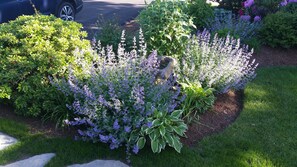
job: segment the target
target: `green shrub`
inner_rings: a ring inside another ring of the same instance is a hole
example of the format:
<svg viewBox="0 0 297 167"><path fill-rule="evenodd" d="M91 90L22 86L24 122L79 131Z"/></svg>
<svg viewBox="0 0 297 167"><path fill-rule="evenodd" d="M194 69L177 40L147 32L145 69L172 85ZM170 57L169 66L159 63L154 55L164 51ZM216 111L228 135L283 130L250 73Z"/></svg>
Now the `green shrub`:
<svg viewBox="0 0 297 167"><path fill-rule="evenodd" d="M192 28L195 27L190 17L186 13L188 5L187 2L174 0L168 1L156 0L145 8L138 17L138 20L143 30L146 41L150 50L154 49L159 51L160 55L165 55L177 57L182 55L184 51L186 46L186 42L189 37Z"/></svg>
<svg viewBox="0 0 297 167"><path fill-rule="evenodd" d="M280 11L288 13L293 13L291 14L296 13L297 13L297 3L290 3L285 6L281 7Z"/></svg>
<svg viewBox="0 0 297 167"><path fill-rule="evenodd" d="M91 55L89 51L90 45L88 41L81 39L88 34L79 30L83 27L79 24L74 22L66 22L53 16L36 15L32 16L22 16L13 21L6 23L0 25L0 98L10 98L14 104L17 112L24 115L36 116L47 113L52 117L66 116L65 110L65 103L66 97L59 93L54 87L50 86L49 76L60 78L68 76L68 67L71 66L74 74L80 76L83 67L84 69L87 62L91 62ZM76 56L75 51L80 52L80 57Z"/></svg>
<svg viewBox="0 0 297 167"><path fill-rule="evenodd" d="M206 24L206 23L209 19L214 17L214 13L213 9L210 4L207 4L205 0L193 0L189 5L189 13L193 18L194 25L199 29L204 28Z"/></svg>
<svg viewBox="0 0 297 167"><path fill-rule="evenodd" d="M292 47L297 46L297 28L296 30L297 24L297 13L292 13L276 12L278 13L267 15L269 16L265 17L263 25L260 31L260 35L262 40L263 40L263 43L267 44L273 47L277 47L279 46L284 48L288 48Z"/></svg>
<svg viewBox="0 0 297 167"><path fill-rule="evenodd" d="M103 16L100 16L97 22L97 24L100 28L100 30L98 34L96 34L95 39L96 37L96 41L100 41L102 46L108 46L106 45L113 46L113 50L115 51L117 50L117 46L121 41L121 34L123 30L119 24L119 21L117 17L115 15L113 18L109 19L104 19Z"/></svg>

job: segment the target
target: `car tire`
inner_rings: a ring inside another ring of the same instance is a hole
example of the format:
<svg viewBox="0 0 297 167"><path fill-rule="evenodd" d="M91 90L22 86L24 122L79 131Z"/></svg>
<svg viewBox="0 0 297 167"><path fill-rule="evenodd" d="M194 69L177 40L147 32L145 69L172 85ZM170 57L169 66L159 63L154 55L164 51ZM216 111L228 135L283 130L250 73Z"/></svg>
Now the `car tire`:
<svg viewBox="0 0 297 167"><path fill-rule="evenodd" d="M58 18L61 18L62 20L69 21L74 21L75 19L75 14L76 14L74 6L71 3L67 2L63 2L63 4L62 2L58 8L57 13L58 14L56 14Z"/></svg>

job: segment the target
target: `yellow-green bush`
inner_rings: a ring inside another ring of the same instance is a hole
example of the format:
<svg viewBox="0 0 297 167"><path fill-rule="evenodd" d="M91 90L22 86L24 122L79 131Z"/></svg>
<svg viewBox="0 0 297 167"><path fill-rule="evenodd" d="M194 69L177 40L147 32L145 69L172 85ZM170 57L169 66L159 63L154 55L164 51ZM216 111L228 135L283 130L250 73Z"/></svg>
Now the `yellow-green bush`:
<svg viewBox="0 0 297 167"><path fill-rule="evenodd" d="M82 26L74 22L68 22L58 19L53 16L35 15L33 16L22 16L13 21L6 23L0 25L0 98L9 98L14 105L17 112L24 115L37 116L41 114L48 113L52 116L58 116L57 112L62 112L65 107L65 97L58 93L50 83L48 76L60 78L67 78L68 74L68 67L71 66L74 74L80 74L82 71L82 65L86 62L91 62L92 58L89 50L90 46L89 42L83 39L87 34L81 31ZM76 54L81 56L77 57L74 51L79 50L85 54Z"/></svg>

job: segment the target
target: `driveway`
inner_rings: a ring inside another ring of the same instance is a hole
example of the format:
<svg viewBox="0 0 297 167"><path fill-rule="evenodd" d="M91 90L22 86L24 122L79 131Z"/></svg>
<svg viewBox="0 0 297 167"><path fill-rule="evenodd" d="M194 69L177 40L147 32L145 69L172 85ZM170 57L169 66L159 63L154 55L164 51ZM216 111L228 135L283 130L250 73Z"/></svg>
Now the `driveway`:
<svg viewBox="0 0 297 167"><path fill-rule="evenodd" d="M76 17L76 21L83 24L84 28L89 34L89 38L93 36L98 30L99 29L96 24L99 15L103 15L104 19L108 19L113 17L114 13L119 18L120 24L124 24L125 22L129 21L134 18L139 14L140 10L144 8L145 6L145 1L143 0L84 0L84 5L83 10L79 13L78 13ZM153 0L147 0L148 3L152 1Z"/></svg>

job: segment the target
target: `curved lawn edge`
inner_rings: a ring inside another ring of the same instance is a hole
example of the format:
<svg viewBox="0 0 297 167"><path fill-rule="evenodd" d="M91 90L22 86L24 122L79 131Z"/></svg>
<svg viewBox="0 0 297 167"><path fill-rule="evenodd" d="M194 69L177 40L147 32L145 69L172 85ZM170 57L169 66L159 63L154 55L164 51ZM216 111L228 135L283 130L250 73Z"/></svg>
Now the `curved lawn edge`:
<svg viewBox="0 0 297 167"><path fill-rule="evenodd" d="M245 91L244 108L237 120L224 131L222 133L213 135L206 138L201 141L193 148L184 147L181 154L176 153L173 149L168 148L163 152L159 154L153 154L148 146L138 154L132 157L132 165L135 166L297 166L296 158L297 154L295 148L297 148L297 126L296 122L297 118L297 67L273 67L271 68L262 68L257 71L258 75L254 81L248 85ZM0 164L4 164L18 158L42 152L54 152L58 155L46 166L63 166L75 163L82 163L97 159L109 159L124 160L125 156L124 149L113 151L109 151L107 145L99 144L86 143L79 141L73 141L70 139L52 138L48 138L41 135L29 135L19 125L15 127L8 121L0 120L0 131L11 133L21 140L20 144L0 152Z"/></svg>

